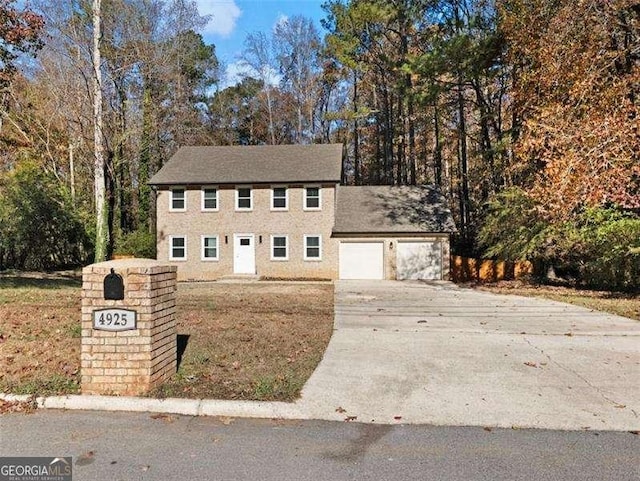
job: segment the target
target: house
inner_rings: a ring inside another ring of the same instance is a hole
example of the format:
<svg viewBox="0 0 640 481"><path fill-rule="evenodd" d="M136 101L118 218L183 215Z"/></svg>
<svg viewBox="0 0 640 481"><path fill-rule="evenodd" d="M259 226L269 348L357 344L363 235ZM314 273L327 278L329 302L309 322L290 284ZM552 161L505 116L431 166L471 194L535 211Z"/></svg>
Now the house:
<svg viewBox="0 0 640 481"><path fill-rule="evenodd" d="M341 185L343 145L240 146L226 147L182 147L149 182L157 191L157 259L179 266L179 280L213 280L228 276L258 276L263 278L310 279L447 279L449 272L449 238L455 227L445 201L436 189L428 186L378 186L354 187Z"/></svg>

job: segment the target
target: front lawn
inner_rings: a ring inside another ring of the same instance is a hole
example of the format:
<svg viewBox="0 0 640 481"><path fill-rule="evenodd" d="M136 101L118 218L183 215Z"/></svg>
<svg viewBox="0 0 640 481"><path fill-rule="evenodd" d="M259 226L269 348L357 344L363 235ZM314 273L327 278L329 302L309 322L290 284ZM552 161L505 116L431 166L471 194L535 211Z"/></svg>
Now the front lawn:
<svg viewBox="0 0 640 481"><path fill-rule="evenodd" d="M188 336L186 347L178 372L172 380L154 392L153 396L235 399L249 399L291 401L299 395L300 390L321 359L330 338L333 327L333 286L329 284L288 284L263 282L243 284L225 284L213 283L180 285L178 298L179 344Z"/></svg>
<svg viewBox="0 0 640 481"><path fill-rule="evenodd" d="M248 399L289 401L295 399L320 360L331 336L333 321L333 286L329 284L261 283L239 284L204 283L200 284L180 284L177 295L179 348L183 351L179 370L172 380L149 394L155 396L230 399ZM0 392L44 395L78 393L80 377L80 281L76 278L53 276L0 275Z"/></svg>
<svg viewBox="0 0 640 481"><path fill-rule="evenodd" d="M515 281L503 281L487 284L477 284L473 286L478 289L500 294L508 294L532 297L538 297L568 303L633 319L640 320L640 294L634 294L578 289L567 287L532 284L517 280Z"/></svg>

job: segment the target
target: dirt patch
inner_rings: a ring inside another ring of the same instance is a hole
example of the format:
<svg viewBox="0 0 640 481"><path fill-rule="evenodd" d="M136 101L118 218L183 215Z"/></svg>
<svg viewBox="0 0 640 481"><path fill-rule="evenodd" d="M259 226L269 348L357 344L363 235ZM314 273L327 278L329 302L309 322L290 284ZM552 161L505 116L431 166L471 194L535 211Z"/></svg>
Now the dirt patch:
<svg viewBox="0 0 640 481"><path fill-rule="evenodd" d="M552 286L536 284L530 284L520 280L504 281L486 284L468 284L469 287L500 294L507 294L531 297L538 297L556 301L564 302L633 319L640 320L640 294L619 293L606 291L585 290L561 286Z"/></svg>
<svg viewBox="0 0 640 481"><path fill-rule="evenodd" d="M180 367L173 379L151 394L155 396L231 399L294 400L322 357L331 335L333 323L333 288L332 284L258 283L242 284L199 283L178 285L178 340L181 350ZM0 277L0 392L47 395L79 392L80 342L80 281L74 276L24 276L4 275Z"/></svg>
<svg viewBox="0 0 640 481"><path fill-rule="evenodd" d="M37 393L41 395L77 392L79 387L80 347L80 282L71 278L60 278L5 275L0 278L0 391L21 394Z"/></svg>
<svg viewBox="0 0 640 481"><path fill-rule="evenodd" d="M181 358L178 372L174 379L151 394L161 396L229 399L294 400L322 357L331 335L333 323L333 286L329 284L276 284L272 283L228 284L209 283L203 284L180 285L178 293L178 332L182 337L178 339L186 348Z"/></svg>

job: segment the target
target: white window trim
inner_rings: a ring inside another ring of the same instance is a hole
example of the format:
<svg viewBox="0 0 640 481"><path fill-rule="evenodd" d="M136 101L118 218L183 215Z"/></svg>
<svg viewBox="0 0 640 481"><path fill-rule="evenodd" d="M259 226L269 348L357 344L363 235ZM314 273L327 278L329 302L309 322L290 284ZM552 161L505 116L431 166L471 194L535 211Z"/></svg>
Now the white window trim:
<svg viewBox="0 0 640 481"><path fill-rule="evenodd" d="M201 187L201 212L215 212L219 211L219 191L218 186L209 185ZM205 208L205 189L216 189L216 198L215 196L216 204L216 208Z"/></svg>
<svg viewBox="0 0 640 481"><path fill-rule="evenodd" d="M285 185L271 185L271 192L270 211L289 211L289 187ZM279 207L274 207L274 188L285 188L285 208Z"/></svg>
<svg viewBox="0 0 640 481"><path fill-rule="evenodd" d="M182 186L172 186L169 190L169 212L185 212L187 209L187 191L186 187ZM184 194L184 207L180 209L173 207L173 194L174 190L183 190Z"/></svg>
<svg viewBox="0 0 640 481"><path fill-rule="evenodd" d="M253 210L254 200L254 188L250 185L237 185L235 188L235 211L242 212L249 212ZM251 208L239 208L239 189L250 189L250 198Z"/></svg>
<svg viewBox="0 0 640 481"><path fill-rule="evenodd" d="M169 238L169 260L174 261L186 261L188 256L187 247L187 235L170 235ZM184 257L173 257L173 240L177 238L184 238Z"/></svg>
<svg viewBox="0 0 640 481"><path fill-rule="evenodd" d="M320 185L303 185L303 211L322 211L322 189ZM318 188L318 199L319 207L307 207L307 188Z"/></svg>
<svg viewBox="0 0 640 481"><path fill-rule="evenodd" d="M290 247L289 240L289 236L284 234L276 234L270 236L270 260L278 262L279 261L289 261L289 253ZM286 240L286 247L285 245L286 253L286 257L274 257L274 238L279 237L284 237Z"/></svg>
<svg viewBox="0 0 640 481"><path fill-rule="evenodd" d="M218 235L201 235L201 260L205 262L215 261L219 261L220 253L220 243ZM216 257L205 257L205 238L216 238Z"/></svg>
<svg viewBox="0 0 640 481"><path fill-rule="evenodd" d="M322 261L322 235L316 234L310 234L308 235L304 235L304 240L303 244L304 252L304 261ZM319 253L319 257L307 257L307 246L308 248L307 242L309 237L317 237L319 240L319 247L318 245Z"/></svg>

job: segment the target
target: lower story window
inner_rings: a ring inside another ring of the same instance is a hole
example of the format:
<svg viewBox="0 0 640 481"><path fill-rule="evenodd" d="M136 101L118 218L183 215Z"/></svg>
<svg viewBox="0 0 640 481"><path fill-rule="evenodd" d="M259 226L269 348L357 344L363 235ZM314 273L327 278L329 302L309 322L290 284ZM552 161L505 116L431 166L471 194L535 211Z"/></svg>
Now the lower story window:
<svg viewBox="0 0 640 481"><path fill-rule="evenodd" d="M202 260L218 260L218 236L202 236Z"/></svg>
<svg viewBox="0 0 640 481"><path fill-rule="evenodd" d="M304 260L321 260L321 236L317 235L304 235Z"/></svg>
<svg viewBox="0 0 640 481"><path fill-rule="evenodd" d="M170 260L186 260L187 256L186 236L170 236Z"/></svg>
<svg viewBox="0 0 640 481"><path fill-rule="evenodd" d="M271 236L272 257L271 255L272 260L288 260L288 240L287 236Z"/></svg>

